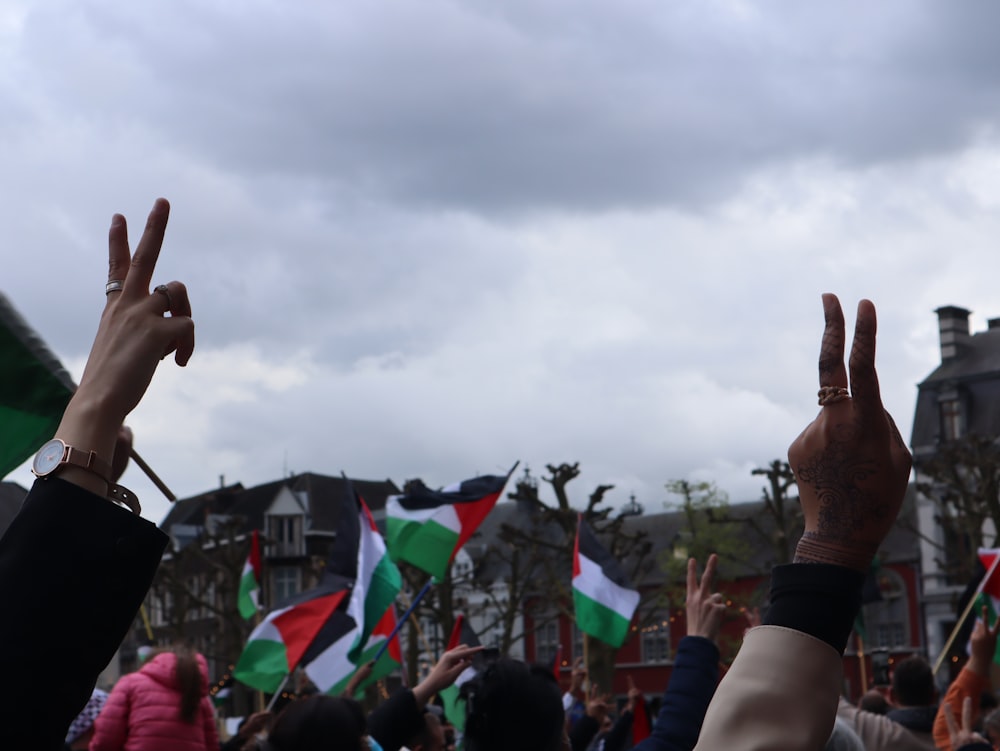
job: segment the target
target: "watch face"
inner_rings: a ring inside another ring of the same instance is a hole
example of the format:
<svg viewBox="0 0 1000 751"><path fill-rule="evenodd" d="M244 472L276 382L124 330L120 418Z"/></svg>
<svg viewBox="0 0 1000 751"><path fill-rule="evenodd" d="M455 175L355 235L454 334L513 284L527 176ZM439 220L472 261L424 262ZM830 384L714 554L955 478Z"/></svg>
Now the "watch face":
<svg viewBox="0 0 1000 751"><path fill-rule="evenodd" d="M39 476L44 476L52 472L62 461L65 451L65 445L60 439L52 439L41 447L34 460L32 467L33 472Z"/></svg>

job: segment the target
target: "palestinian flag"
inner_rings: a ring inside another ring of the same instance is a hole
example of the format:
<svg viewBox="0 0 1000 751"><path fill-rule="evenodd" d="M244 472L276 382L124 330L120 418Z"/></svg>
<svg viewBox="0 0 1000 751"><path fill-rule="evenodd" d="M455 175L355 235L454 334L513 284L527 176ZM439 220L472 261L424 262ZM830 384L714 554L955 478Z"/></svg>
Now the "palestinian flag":
<svg viewBox="0 0 1000 751"><path fill-rule="evenodd" d="M978 554L979 561L983 568L983 572L980 576L977 599L974 609L977 619L981 618L983 605L987 610L988 625L992 626L1000 613L1000 563L996 563L1000 557L1000 549L979 549ZM994 662L1000 665L1000 642L999 640L994 655Z"/></svg>
<svg viewBox="0 0 1000 751"><path fill-rule="evenodd" d="M233 671L233 677L240 682L259 690L271 693L277 691L285 677L296 668L319 633L331 620L341 604L349 601L349 589L343 588L337 591L311 590L292 603L269 613L250 635L248 642Z"/></svg>
<svg viewBox="0 0 1000 751"><path fill-rule="evenodd" d="M386 525L389 550L394 561L405 561L441 580L445 578L448 568L458 551L470 538L495 505L510 476L509 472L506 476L483 476L452 485L438 491L430 490L419 480L409 481L403 495L391 496L386 501Z"/></svg>
<svg viewBox="0 0 1000 751"><path fill-rule="evenodd" d="M395 606L391 605L375 628L357 662L357 666L353 663L350 664L350 671L336 684L326 690L317 681L330 682L323 676L333 675L336 671L324 671L315 661L305 668L313 683L327 694L338 695L342 694L357 667L369 663L381 652L370 676L358 685L355 698L360 698L366 688L390 674L400 669L402 662L402 654L398 634L394 635L385 650L382 650L396 626L397 622ZM315 669L309 670L312 665L316 665Z"/></svg>
<svg viewBox="0 0 1000 751"><path fill-rule="evenodd" d="M345 477L348 502L354 510L356 522L355 543L356 554L354 568L356 580L352 592L349 613L358 625L359 631L356 644L351 653L352 660L357 663L370 636L380 622L402 588L402 578L398 568L390 559L385 543L365 502L356 492L350 480Z"/></svg>
<svg viewBox="0 0 1000 751"><path fill-rule="evenodd" d="M259 610L259 597L261 574L261 560L259 540L259 532L253 529L249 554L242 571L238 596L238 608L241 615L244 619L251 619Z"/></svg>
<svg viewBox="0 0 1000 751"><path fill-rule="evenodd" d="M466 713L466 701L461 696L461 687L477 675L481 666L478 659L474 658L473 663L460 674L452 685L442 690L440 694L444 707L445 716L458 731L464 733ZM480 646L480 641L475 633L466 621L464 615L458 614L447 647L447 651L461 645L470 646Z"/></svg>
<svg viewBox="0 0 1000 751"><path fill-rule="evenodd" d="M0 479L19 466L37 450L41 444L53 436L75 387L71 377L41 339L14 308L4 295L0 293Z"/></svg>
<svg viewBox="0 0 1000 751"><path fill-rule="evenodd" d="M334 547L328 559L327 576L336 579L353 578L351 594L342 611L322 630L304 658L302 663L311 679L322 692L332 692L364 662L372 634L384 627L385 618L402 586L401 573L388 557L385 544L364 501L356 492L350 480L345 477L346 504L337 527Z"/></svg>
<svg viewBox="0 0 1000 751"><path fill-rule="evenodd" d="M641 597L638 592L629 588L629 583L622 567L600 543L580 514L574 551L572 584L576 623L580 630L614 647L620 647L628 634L630 623Z"/></svg>

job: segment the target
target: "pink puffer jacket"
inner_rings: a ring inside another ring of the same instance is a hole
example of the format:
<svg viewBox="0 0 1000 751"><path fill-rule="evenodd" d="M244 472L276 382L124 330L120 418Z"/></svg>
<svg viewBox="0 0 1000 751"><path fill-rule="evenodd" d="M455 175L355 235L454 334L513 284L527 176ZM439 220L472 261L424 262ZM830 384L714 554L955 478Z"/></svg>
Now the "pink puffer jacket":
<svg viewBox="0 0 1000 751"><path fill-rule="evenodd" d="M157 655L137 672L123 676L115 685L106 704L95 722L95 733L90 745L91 751L218 751L219 742L211 703L207 696L207 665L201 654L197 655L202 681L202 697L199 709L199 716L193 724L184 723L180 717L180 696L175 675L176 654L170 652Z"/></svg>

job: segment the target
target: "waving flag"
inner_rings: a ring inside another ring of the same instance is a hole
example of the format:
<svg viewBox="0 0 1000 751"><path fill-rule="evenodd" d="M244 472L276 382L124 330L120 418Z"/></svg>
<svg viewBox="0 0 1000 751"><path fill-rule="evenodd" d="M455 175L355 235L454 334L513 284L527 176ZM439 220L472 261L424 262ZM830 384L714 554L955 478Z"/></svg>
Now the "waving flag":
<svg viewBox="0 0 1000 751"><path fill-rule="evenodd" d="M238 597L238 608L241 615L244 619L251 619L259 610L259 597L261 574L261 561L259 539L259 532L253 529L250 550L241 575Z"/></svg>
<svg viewBox="0 0 1000 751"><path fill-rule="evenodd" d="M358 685L354 698L360 698L366 688L379 680L400 669L402 662L402 653L397 633L379 658L370 675ZM357 666L362 666L373 660L389 637L396 625L397 619L394 605L390 605L385 614L373 631L363 651L357 660ZM342 664L341 670L346 669L350 670L335 684L327 689L325 685L338 670L323 670L316 660L306 667L306 671L313 683L325 693L340 695L345 689L356 667L355 663Z"/></svg>
<svg viewBox="0 0 1000 751"><path fill-rule="evenodd" d="M478 655L473 659L473 663L460 674L453 684L440 692L446 718L460 732L465 732L466 702L461 697L461 687L477 675L481 666L482 658ZM465 619L464 615L458 614L447 647L447 651L462 645L473 647L481 645L477 636Z"/></svg>
<svg viewBox="0 0 1000 751"><path fill-rule="evenodd" d="M408 482L404 494L389 497L386 502L386 523L388 546L393 560L403 560L440 579L444 578L450 565L458 551L470 538L495 505L510 476L510 472L505 476L483 476L452 485L438 491L430 490L419 480Z"/></svg>
<svg viewBox="0 0 1000 751"><path fill-rule="evenodd" d="M580 630L615 647L620 647L627 636L630 623L641 597L638 592L629 588L627 576L618 561L602 546L593 532L580 514L574 552L572 587L576 622Z"/></svg>
<svg viewBox="0 0 1000 751"><path fill-rule="evenodd" d="M384 543L364 502L355 492L351 481L345 477L346 502L336 525L334 542L320 586L298 597L295 602L271 613L251 635L250 640L234 671L235 679L261 690L273 692L288 673L301 665L319 688L329 690L354 670L372 633L380 623L401 587L401 574L388 558Z"/></svg>
<svg viewBox="0 0 1000 751"><path fill-rule="evenodd" d="M335 546L328 561L328 573L332 576L354 576L354 581L350 596L340 615L322 630L301 662L311 680L324 693L339 691L357 667L373 656L370 648L388 621L394 601L402 586L402 578L398 569L388 556L385 544L364 501L356 492L350 480L345 477L346 509L338 526ZM382 636L381 641L388 637L391 627ZM394 623L395 615L393 609L390 615Z"/></svg>
<svg viewBox="0 0 1000 751"><path fill-rule="evenodd" d="M4 295L0 294L0 479L20 465L54 434L75 387L72 380L59 361L15 309Z"/></svg>
<svg viewBox="0 0 1000 751"><path fill-rule="evenodd" d="M285 677L296 668L319 633L332 620L340 604L348 599L349 590L345 588L335 591L317 588L304 594L289 604L272 612L253 630L233 672L233 678L256 689L272 693L277 691Z"/></svg>

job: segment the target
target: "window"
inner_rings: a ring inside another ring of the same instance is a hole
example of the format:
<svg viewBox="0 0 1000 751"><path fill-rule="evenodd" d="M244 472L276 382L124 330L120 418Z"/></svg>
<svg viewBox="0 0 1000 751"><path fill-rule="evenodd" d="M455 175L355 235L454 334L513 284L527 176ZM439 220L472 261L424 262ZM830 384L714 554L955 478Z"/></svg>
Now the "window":
<svg viewBox="0 0 1000 751"><path fill-rule="evenodd" d="M952 387L939 393L938 400L940 424L940 436L942 441L953 441L961 438L965 431L963 406L959 391Z"/></svg>
<svg viewBox="0 0 1000 751"><path fill-rule="evenodd" d="M301 588L300 581L300 571L298 567L290 566L275 566L272 570L272 602L277 604L299 593Z"/></svg>
<svg viewBox="0 0 1000 751"><path fill-rule="evenodd" d="M272 542L270 546L271 554L276 557L291 557L304 555L303 532L303 515L281 515L268 517L268 535Z"/></svg>
<svg viewBox="0 0 1000 751"><path fill-rule="evenodd" d="M891 649L910 646L908 612L908 600L903 580L896 572L889 569L880 569L876 575L881 600L864 605L862 609L866 644L869 649L882 647Z"/></svg>
<svg viewBox="0 0 1000 751"><path fill-rule="evenodd" d="M553 665L559 648L559 625L557 617L552 617L535 631L535 662L544 665Z"/></svg>
<svg viewBox="0 0 1000 751"><path fill-rule="evenodd" d="M670 660L670 636L669 619L656 612L652 622L640 629L640 636L641 658L644 663L663 663Z"/></svg>
<svg viewBox="0 0 1000 751"><path fill-rule="evenodd" d="M584 640L583 633L574 622L572 627L573 645L573 649L572 656L574 660L584 656Z"/></svg>

